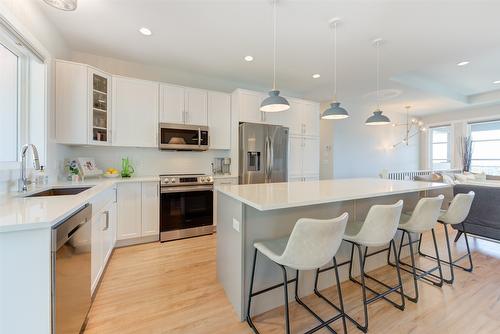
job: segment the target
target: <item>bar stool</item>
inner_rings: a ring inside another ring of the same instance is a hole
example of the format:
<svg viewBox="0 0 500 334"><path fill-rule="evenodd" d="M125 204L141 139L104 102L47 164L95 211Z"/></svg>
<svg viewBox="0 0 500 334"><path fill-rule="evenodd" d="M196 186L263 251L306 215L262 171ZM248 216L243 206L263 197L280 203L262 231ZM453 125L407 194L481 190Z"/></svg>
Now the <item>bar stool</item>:
<svg viewBox="0 0 500 334"><path fill-rule="evenodd" d="M251 302L253 297L282 286L284 290L285 322L286 334L290 333L289 309L288 304L288 284L295 281L295 300L317 319L321 323L305 333L312 333L325 327L332 333L336 332L328 325L341 318L346 333L346 326L343 309L343 302L338 271L334 270L337 284L337 291L340 301L340 313L328 320L323 320L304 303L298 296L299 270L313 270L323 266L333 259L336 264L335 256L340 246L349 215L345 213L336 218L327 220L321 220L302 218L297 221L289 237L253 243L255 248L246 315L247 322L255 333L259 333L251 318ZM284 282L253 293L254 278L257 256L258 252L281 267ZM296 270L296 278L288 281L286 267Z"/></svg>
<svg viewBox="0 0 500 334"><path fill-rule="evenodd" d="M337 270L338 266L349 264L349 276L350 280L362 286L364 317L364 322L363 326L346 313L345 316L362 331L366 333L368 330L368 312L367 305L380 299L384 299L400 310L404 310L405 306L405 301L401 277L398 264L396 262L396 269L398 280L398 284L392 287L381 281L367 274L364 269L367 257L375 255L389 250L386 248L367 255L368 247L377 247L389 245L396 253L396 247L393 239L396 233L404 201L400 200L392 205L373 205L370 209L364 221L365 222L354 222L347 225L344 240L352 244L350 260L327 268L321 269L316 272L315 294L328 302L331 306L336 307L327 298L318 291L317 287L318 277L320 273L333 269ZM352 277L352 266L355 246L357 249L359 258L360 272L360 282ZM379 293L365 284L365 277L370 279L388 289L382 293ZM385 297L391 293L399 291L401 298L401 304L398 304ZM376 295L369 299L367 297L367 290ZM365 247L364 253L361 247Z"/></svg>
<svg viewBox="0 0 500 334"><path fill-rule="evenodd" d="M444 198L443 194L433 198L424 198L420 199L411 215L402 213L398 229L403 232L397 256L400 259L402 247L409 246L410 250L411 265L400 260L399 263L412 268L411 271L403 267L401 269L412 274L414 283L415 298L405 294L406 298L415 303L418 301L418 280L423 279L437 286L443 286L443 278L441 264L434 229L437 223L437 219L440 214L442 203ZM413 246L415 242L410 233L415 233L421 235L427 231L432 231L437 262L438 266L426 271L417 267L416 268ZM429 275L438 278L438 283L425 277ZM408 237L408 243L403 245L405 233ZM388 257L388 264L393 265L390 261L390 256L391 252L389 250ZM431 274L439 269L439 276Z"/></svg>
<svg viewBox="0 0 500 334"><path fill-rule="evenodd" d="M475 192L471 191L466 194L457 194L450 204L448 210L442 212L437 221L444 226L445 236L447 245L448 261L440 260L450 267L450 279L444 279L445 283L452 284L454 280L454 274L453 267L458 267L468 272L472 272L473 266L471 254L464 222L468 215L475 196ZM448 225L455 225L460 223L461 225L465 240L467 251L468 253L454 260L452 258L448 230ZM420 237L418 248L419 255L436 260L436 257L426 254L421 251L421 247L422 237ZM460 261L466 257L468 257L469 261L469 267L465 267L455 264Z"/></svg>

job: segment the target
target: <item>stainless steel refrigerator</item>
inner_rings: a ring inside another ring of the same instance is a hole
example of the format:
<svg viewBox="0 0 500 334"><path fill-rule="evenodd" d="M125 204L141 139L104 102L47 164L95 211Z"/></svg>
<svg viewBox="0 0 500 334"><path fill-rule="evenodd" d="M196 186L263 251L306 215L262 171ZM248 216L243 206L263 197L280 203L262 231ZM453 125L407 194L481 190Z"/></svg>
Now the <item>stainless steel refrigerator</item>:
<svg viewBox="0 0 500 334"><path fill-rule="evenodd" d="M239 184L246 184L282 182L288 181L288 128L282 126L248 123L241 123L239 127Z"/></svg>

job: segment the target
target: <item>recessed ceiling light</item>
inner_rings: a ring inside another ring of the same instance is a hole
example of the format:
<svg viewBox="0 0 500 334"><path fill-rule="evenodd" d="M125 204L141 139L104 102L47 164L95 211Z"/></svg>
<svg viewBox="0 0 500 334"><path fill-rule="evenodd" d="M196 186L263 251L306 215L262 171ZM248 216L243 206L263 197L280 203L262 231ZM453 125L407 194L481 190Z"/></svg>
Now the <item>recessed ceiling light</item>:
<svg viewBox="0 0 500 334"><path fill-rule="evenodd" d="M152 34L151 30L145 27L143 27L139 29L139 32L144 35L146 36L150 36Z"/></svg>
<svg viewBox="0 0 500 334"><path fill-rule="evenodd" d="M500 80L497 80L492 83L494 84L500 84Z"/></svg>
<svg viewBox="0 0 500 334"><path fill-rule="evenodd" d="M456 65L459 66L464 66L469 64L471 62L467 61L464 61L460 62Z"/></svg>
<svg viewBox="0 0 500 334"><path fill-rule="evenodd" d="M250 62L254 60L255 59L251 56L245 56L244 59L245 61Z"/></svg>
<svg viewBox="0 0 500 334"><path fill-rule="evenodd" d="M315 79L320 78L321 75L319 74L314 74L311 76Z"/></svg>

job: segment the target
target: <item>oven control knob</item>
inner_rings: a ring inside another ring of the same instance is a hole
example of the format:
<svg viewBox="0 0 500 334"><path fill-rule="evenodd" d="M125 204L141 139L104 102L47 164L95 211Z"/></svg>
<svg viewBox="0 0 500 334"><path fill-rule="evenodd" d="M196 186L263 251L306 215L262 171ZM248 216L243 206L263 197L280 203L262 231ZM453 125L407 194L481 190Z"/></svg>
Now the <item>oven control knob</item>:
<svg viewBox="0 0 500 334"><path fill-rule="evenodd" d="M165 178L164 177L163 182L168 184L169 183L169 179L168 178Z"/></svg>
<svg viewBox="0 0 500 334"><path fill-rule="evenodd" d="M171 181L171 183L176 183L176 182L175 178L172 178Z"/></svg>
<svg viewBox="0 0 500 334"><path fill-rule="evenodd" d="M202 183L206 182L207 181L206 177L201 177L200 179Z"/></svg>
<svg viewBox="0 0 500 334"><path fill-rule="evenodd" d="M211 176L207 178L207 182L211 183L212 181L213 183L213 177Z"/></svg>

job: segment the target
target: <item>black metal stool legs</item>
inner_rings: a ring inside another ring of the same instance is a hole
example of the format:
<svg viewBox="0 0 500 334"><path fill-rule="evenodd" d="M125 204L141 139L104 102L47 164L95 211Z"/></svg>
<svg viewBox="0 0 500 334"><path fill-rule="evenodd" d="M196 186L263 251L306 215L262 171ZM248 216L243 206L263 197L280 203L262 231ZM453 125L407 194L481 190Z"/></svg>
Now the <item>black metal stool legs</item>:
<svg viewBox="0 0 500 334"><path fill-rule="evenodd" d="M288 296L288 284L295 282L295 300L318 320L320 324L304 333L307 334L311 334L325 327L332 333L336 334L337 332L330 327L330 324L341 318L343 319L344 332L347 333L343 303L338 272L336 268L336 261L334 257L334 262L337 284L337 290L339 294L340 302L340 308L331 303L327 300L329 304L333 306L340 313L325 321L304 303L300 298L298 292L298 287L300 275L298 270L296 270L296 278L288 280L288 277L286 267L278 264L282 271L283 279L283 283L277 284L262 290L253 293L253 288L255 273L257 254L257 249L255 249L252 268L248 301L246 313L246 320L248 324L255 333L260 334L251 318L251 302L253 297L280 287L283 286L284 294L284 306L285 334L291 334Z"/></svg>
<svg viewBox="0 0 500 334"><path fill-rule="evenodd" d="M403 311L405 307L405 301L399 264L396 265L397 276L398 278L398 283L396 286L392 287L368 274L365 271L366 258L387 251L392 247L396 258L399 259L396 253L396 249L394 240L391 241L388 249L383 249L368 255L368 248L365 246L364 256L363 254L361 245L352 243L351 254L349 269L349 277L352 282L361 285L363 297L364 317L364 325L362 325L347 315L345 316L350 320L362 331L366 333L368 329L368 310L367 306L371 303L380 299L383 299L390 303L395 307ZM352 275L352 263L354 250L354 246L356 246L358 251L360 268L360 281L356 280ZM381 293L378 292L366 285L365 278L367 278L379 284L388 289ZM396 303L386 297L386 296L391 293L399 291L401 298L401 304ZM367 290L374 294L374 297L367 299Z"/></svg>
<svg viewBox="0 0 500 334"><path fill-rule="evenodd" d="M405 271L412 274L414 282L415 297L410 296L405 294L407 299L413 302L417 302L419 297L418 290L418 280L424 280L436 286L441 287L444 282L440 258L434 229L431 230L432 234L435 252L436 254L437 266L432 268L428 270L424 270L416 266L413 247L414 242L415 244L419 240L414 240L409 232L402 230L401 240L398 252L399 256L401 256L402 247L409 246L410 252L411 264L404 262L399 259L399 263L403 265L411 268L411 270L402 267L401 270ZM408 236L408 243L404 245L404 237L406 233ZM432 274L438 269L439 275ZM431 279L426 276L430 276L438 280L436 281ZM395 266L396 265L388 261L388 265Z"/></svg>
<svg viewBox="0 0 500 334"><path fill-rule="evenodd" d="M450 267L450 279L444 279L445 283L452 284L454 280L454 267L462 269L470 273L473 269L473 265L472 260L467 234L465 230L465 226L462 222L462 229L465 240L467 250L466 254L454 260L452 259L448 228L447 224L440 222L443 225L445 233L446 242L448 257L448 261L440 260L444 263ZM430 259L437 260L437 258L428 254L426 254L421 250L422 236L419 242L419 248L418 250L420 255ZM465 267L455 264L460 261L466 257L468 257L469 261L469 267Z"/></svg>

